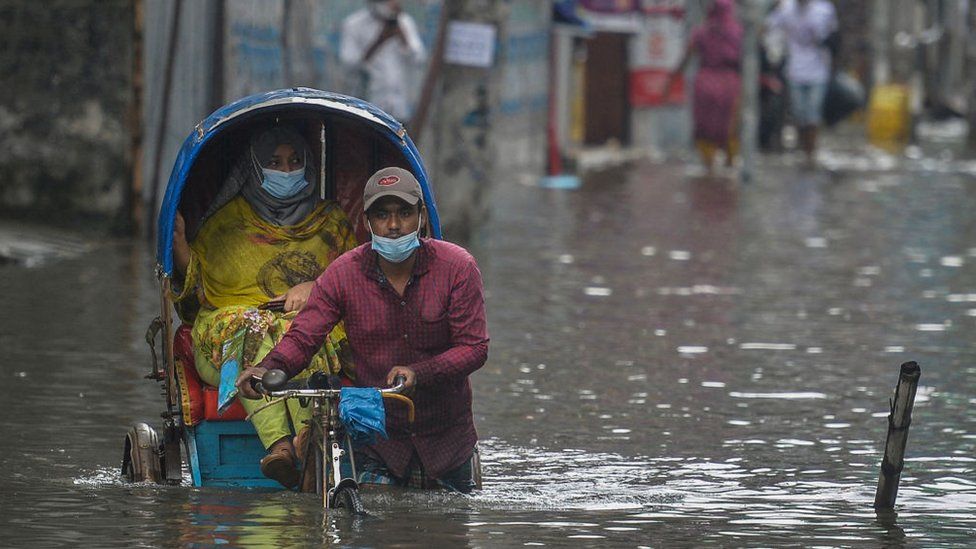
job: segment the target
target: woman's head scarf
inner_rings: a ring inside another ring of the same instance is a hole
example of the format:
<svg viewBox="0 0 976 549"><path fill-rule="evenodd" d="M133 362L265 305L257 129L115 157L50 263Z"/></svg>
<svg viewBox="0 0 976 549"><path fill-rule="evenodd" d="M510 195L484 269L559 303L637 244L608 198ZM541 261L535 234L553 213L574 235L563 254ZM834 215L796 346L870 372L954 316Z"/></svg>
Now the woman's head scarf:
<svg viewBox="0 0 976 549"><path fill-rule="evenodd" d="M734 4L733 0L715 0L708 10L706 21L706 26L710 32L719 33L722 37L736 42L741 41L742 31L742 26L735 17Z"/></svg>
<svg viewBox="0 0 976 549"><path fill-rule="evenodd" d="M707 16L703 24L695 29L692 34L691 42L696 44L703 64L713 67L722 66L738 70L741 56L742 28L735 15L734 4L732 0L714 0L707 12Z"/></svg>
<svg viewBox="0 0 976 549"><path fill-rule="evenodd" d="M242 161L246 166L240 166L244 173L240 191L258 215L267 221L280 225L295 225L304 219L316 206L316 171L312 162L313 154L302 135L290 127L275 126L255 134L250 141L248 151ZM309 184L293 196L284 198L276 198L261 187L263 179L262 167L266 167L277 148L284 144L291 145L299 156L303 158L305 169L305 178ZM231 175L238 171L236 166Z"/></svg>
<svg viewBox="0 0 976 549"><path fill-rule="evenodd" d="M317 173L313 162L314 156L303 137L296 131L287 127L275 126L256 132L252 137L246 149L237 160L197 227L189 237L191 241L202 223L241 193L259 216L266 221L281 226L297 225L317 206ZM305 177L309 184L296 195L283 199L279 199L266 192L261 186L263 179L262 165L268 163L275 150L282 144L289 144L305 159Z"/></svg>

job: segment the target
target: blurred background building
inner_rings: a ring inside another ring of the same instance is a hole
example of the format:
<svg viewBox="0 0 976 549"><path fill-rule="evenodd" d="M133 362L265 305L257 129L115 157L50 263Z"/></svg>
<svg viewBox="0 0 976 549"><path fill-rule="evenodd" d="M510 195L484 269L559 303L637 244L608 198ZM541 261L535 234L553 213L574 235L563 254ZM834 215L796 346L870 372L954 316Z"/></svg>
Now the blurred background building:
<svg viewBox="0 0 976 549"><path fill-rule="evenodd" d="M355 94L358 83L338 63L339 30L344 17L364 5L364 0L54 0L42 3L25 0L1 0L0 5L0 62L5 79L0 94L0 207L5 216L53 221L90 220L125 233L149 226L178 149L195 124L221 104L258 91L299 85ZM556 164L572 168L588 150L618 149L665 155L689 147L690 128L685 97L679 88L671 97L661 97L663 80L680 58L689 28L701 21L709 0L580 0L573 2L522 0L404 0L403 7L416 20L429 56L403 88L423 120L407 124L425 159L441 203L447 234L464 234L488 214L487 193L499 179L538 177ZM884 86L896 106L880 110L883 120L905 115L904 139L910 139L919 122L942 119L976 123L976 3L972 0L835 0L842 30L840 65L870 89ZM486 24L495 30L487 65L442 61L452 21ZM756 1L763 11L773 4L767 0L742 0L740 6Z"/></svg>

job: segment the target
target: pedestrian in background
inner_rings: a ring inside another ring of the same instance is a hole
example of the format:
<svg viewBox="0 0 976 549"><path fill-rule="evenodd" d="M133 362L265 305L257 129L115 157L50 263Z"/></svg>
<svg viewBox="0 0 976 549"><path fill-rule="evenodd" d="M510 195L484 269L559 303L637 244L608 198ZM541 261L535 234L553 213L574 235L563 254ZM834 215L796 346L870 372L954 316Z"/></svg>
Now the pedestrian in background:
<svg viewBox="0 0 976 549"><path fill-rule="evenodd" d="M404 124L411 114L410 100L413 94L413 70L426 59L426 51L413 18L402 10L399 0L367 0L367 6L349 15L341 24L340 62L360 78L359 89L354 92L376 105Z"/></svg>
<svg viewBox="0 0 976 549"><path fill-rule="evenodd" d="M768 30L762 35L759 47L760 69L759 87L760 92L759 135L759 148L765 152L778 152L782 150L782 129L786 119L787 99L787 87L785 81L786 47L786 38L782 30Z"/></svg>
<svg viewBox="0 0 976 549"><path fill-rule="evenodd" d="M741 83L739 71L743 29L736 18L732 0L715 0L708 12L705 22L693 31L684 55L677 68L670 74L666 84L665 97L669 94L675 78L683 73L692 56L697 55L699 59L699 68L695 78L692 103L694 139L707 173L712 174L715 154L718 149L724 150L726 155L726 165L731 167L738 148L736 131Z"/></svg>
<svg viewBox="0 0 976 549"><path fill-rule="evenodd" d="M831 74L831 58L829 42L838 28L836 11L830 0L783 0L768 17L767 26L772 29L781 29L786 36L788 52L786 71L792 117L798 128L800 145L806 156L808 164L812 166L815 162L818 129L822 122L823 104Z"/></svg>

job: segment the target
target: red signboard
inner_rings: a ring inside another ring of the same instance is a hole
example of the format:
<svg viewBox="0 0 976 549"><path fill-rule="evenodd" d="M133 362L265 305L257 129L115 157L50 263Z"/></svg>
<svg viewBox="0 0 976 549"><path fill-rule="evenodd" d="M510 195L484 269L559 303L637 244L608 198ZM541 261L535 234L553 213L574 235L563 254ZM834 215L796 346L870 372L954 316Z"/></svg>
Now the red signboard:
<svg viewBox="0 0 976 549"><path fill-rule="evenodd" d="M637 4L636 0L580 0L579 3L584 9L600 13L627 13L637 10Z"/></svg>
<svg viewBox="0 0 976 549"><path fill-rule="evenodd" d="M680 75L675 78L669 95L665 98L664 91L670 72L664 69L643 68L631 70L630 75L630 104L636 107L659 106L670 104L680 104L685 101L684 94L685 84L684 77Z"/></svg>
<svg viewBox="0 0 976 549"><path fill-rule="evenodd" d="M681 19L685 14L684 0L579 0L579 4L583 9L598 13L621 14L637 12L652 16L668 16Z"/></svg>

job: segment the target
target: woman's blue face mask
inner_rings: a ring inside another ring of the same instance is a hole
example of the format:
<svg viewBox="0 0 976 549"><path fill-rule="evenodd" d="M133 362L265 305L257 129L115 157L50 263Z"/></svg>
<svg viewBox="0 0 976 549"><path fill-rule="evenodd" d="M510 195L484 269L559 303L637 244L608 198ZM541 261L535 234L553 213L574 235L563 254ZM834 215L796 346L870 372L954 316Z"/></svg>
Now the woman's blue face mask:
<svg viewBox="0 0 976 549"><path fill-rule="evenodd" d="M305 166L290 172L284 172L267 168L262 168L264 177L261 185L263 189L276 198L283 199L291 197L307 187L308 183L305 177Z"/></svg>

